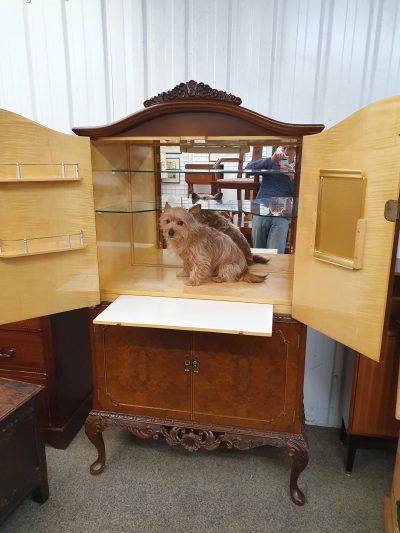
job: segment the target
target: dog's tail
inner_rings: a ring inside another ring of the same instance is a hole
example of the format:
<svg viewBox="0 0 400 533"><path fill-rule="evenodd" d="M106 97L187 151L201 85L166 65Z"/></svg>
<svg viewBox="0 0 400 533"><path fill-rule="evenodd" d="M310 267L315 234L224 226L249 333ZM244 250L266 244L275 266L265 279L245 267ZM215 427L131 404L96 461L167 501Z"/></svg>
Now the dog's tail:
<svg viewBox="0 0 400 533"><path fill-rule="evenodd" d="M250 283L260 283L264 281L268 275L269 274L261 275L257 275L253 274L248 271L245 271L240 279L240 281L244 281Z"/></svg>
<svg viewBox="0 0 400 533"><path fill-rule="evenodd" d="M268 258L266 258L262 256L258 255L252 255L252 259L253 263L260 263L265 264L269 262L271 260Z"/></svg>

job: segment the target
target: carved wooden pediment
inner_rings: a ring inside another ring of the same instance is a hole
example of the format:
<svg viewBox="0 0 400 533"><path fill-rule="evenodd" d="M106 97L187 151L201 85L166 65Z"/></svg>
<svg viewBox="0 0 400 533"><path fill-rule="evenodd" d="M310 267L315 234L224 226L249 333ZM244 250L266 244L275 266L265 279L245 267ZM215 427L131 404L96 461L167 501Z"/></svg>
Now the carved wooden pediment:
<svg viewBox="0 0 400 533"><path fill-rule="evenodd" d="M215 89L204 83L192 80L188 82L181 83L169 91L160 93L144 102L144 107L149 107L153 105L160 104L176 100L201 99L219 100L236 105L240 105L242 101L241 98L235 96L229 93Z"/></svg>
<svg viewBox="0 0 400 533"><path fill-rule="evenodd" d="M144 102L144 109L108 125L88 128L73 128L74 133L96 139L113 136L148 136L152 137L175 136L237 136L280 135L295 137L318 133L325 127L319 124L292 124L276 121L241 106L241 98L226 92L211 88L209 85L192 80L181 84L167 92L163 92L149 99Z"/></svg>

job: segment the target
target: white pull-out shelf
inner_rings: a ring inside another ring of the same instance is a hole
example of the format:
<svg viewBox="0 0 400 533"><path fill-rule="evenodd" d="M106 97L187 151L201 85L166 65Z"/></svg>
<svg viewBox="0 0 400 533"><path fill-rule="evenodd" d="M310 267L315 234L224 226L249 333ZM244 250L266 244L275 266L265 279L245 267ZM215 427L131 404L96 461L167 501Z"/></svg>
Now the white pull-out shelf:
<svg viewBox="0 0 400 533"><path fill-rule="evenodd" d="M273 304L198 299L149 296L121 295L93 320L95 324L145 327L169 329L189 330L261 336L272 336Z"/></svg>

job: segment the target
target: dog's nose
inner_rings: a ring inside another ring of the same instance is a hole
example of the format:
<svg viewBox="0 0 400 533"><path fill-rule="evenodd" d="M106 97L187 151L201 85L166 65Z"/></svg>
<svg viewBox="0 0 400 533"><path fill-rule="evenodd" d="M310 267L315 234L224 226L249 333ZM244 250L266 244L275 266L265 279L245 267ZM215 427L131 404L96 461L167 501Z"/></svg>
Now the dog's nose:
<svg viewBox="0 0 400 533"><path fill-rule="evenodd" d="M172 228L170 230L169 228L168 234L170 237L174 237L172 236L176 233L175 232Z"/></svg>

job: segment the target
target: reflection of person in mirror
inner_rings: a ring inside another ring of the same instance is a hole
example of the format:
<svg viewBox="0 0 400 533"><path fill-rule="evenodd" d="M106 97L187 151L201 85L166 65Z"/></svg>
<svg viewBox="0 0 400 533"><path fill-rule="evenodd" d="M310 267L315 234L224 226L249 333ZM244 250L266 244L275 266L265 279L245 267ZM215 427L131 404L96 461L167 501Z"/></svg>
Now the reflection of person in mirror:
<svg viewBox="0 0 400 533"><path fill-rule="evenodd" d="M284 253L285 251L289 224L289 219L283 216L286 211L285 207L287 203L285 199L293 196L293 178L294 174L286 174L282 171L293 171L295 166L296 150L295 146L280 146L270 157L250 162L245 167L246 170L276 170L277 172L262 175L261 183L256 197L255 202L267 205L271 204L275 207L269 210L271 214L276 216L265 216L253 215L252 222L252 246L255 248L268 248L277 249L278 253ZM276 207L277 203L283 205L281 212L279 214Z"/></svg>

